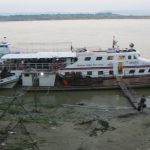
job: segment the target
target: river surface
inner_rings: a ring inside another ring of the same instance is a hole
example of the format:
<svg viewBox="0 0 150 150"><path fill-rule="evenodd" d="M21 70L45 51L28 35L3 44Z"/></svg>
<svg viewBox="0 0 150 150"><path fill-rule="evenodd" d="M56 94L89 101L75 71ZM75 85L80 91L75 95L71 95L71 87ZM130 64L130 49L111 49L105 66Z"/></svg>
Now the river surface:
<svg viewBox="0 0 150 150"><path fill-rule="evenodd" d="M52 21L34 21L4 22L0 22L0 36L2 37L7 36L8 40L11 45L12 50L26 51L30 52L38 50L38 51L69 50L71 42L72 42L73 47L77 48L80 47L85 47L96 50L99 49L105 49L112 46L112 37L115 36L118 41L118 45L124 48L128 47L129 43L132 42L135 44L135 49L139 50L143 57L150 58L150 20L141 19L133 20L128 19L120 20L109 20L74 20ZM53 105L68 104L87 103L91 105L112 106L112 107L119 106L130 106L128 102L120 90L102 90L98 91L91 91L69 92L40 92L36 93L36 97L42 102L47 102ZM149 98L150 96L150 91L149 87L144 89L139 89L135 91L139 97L144 94ZM15 90L0 90L0 96L7 96L11 96L15 94ZM35 96L35 93L27 93L23 98L33 100Z"/></svg>

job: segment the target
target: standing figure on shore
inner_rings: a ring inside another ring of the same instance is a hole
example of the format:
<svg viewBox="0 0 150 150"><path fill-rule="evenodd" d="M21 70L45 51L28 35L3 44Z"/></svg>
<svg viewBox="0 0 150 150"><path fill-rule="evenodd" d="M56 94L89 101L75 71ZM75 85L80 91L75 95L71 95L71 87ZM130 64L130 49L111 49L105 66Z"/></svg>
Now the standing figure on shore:
<svg viewBox="0 0 150 150"><path fill-rule="evenodd" d="M145 102L146 104L146 99L144 95L141 97L139 104L138 102L138 111L144 112L143 111L145 107L146 109L146 105Z"/></svg>

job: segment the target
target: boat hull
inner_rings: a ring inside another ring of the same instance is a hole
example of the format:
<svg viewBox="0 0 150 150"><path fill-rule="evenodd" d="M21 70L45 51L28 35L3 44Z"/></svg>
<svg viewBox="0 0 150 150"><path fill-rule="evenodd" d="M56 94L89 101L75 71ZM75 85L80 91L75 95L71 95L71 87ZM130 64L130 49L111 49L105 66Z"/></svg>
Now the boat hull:
<svg viewBox="0 0 150 150"><path fill-rule="evenodd" d="M19 78L15 76L16 77L10 78L9 76L9 79L5 80L7 79L0 80L0 88L8 88L6 89L12 88L16 85L19 80Z"/></svg>
<svg viewBox="0 0 150 150"><path fill-rule="evenodd" d="M16 84L18 80L16 81L10 82L6 84L2 84L1 83L0 88L7 88L5 89L13 88Z"/></svg>
<svg viewBox="0 0 150 150"><path fill-rule="evenodd" d="M60 80L57 79L54 87L50 87L32 86L33 87L25 86L23 88L24 90L33 91L47 90L52 91L71 91L90 90L94 90L111 89L118 89L119 87L117 79L114 77L109 77L111 78L107 78L99 79L100 78L91 79L91 82L90 79L86 80L82 80L82 83L80 78L80 80L77 80L69 79L67 85L64 81L64 79ZM150 76L134 76L132 77L123 77L122 79L129 87L136 88L150 87Z"/></svg>

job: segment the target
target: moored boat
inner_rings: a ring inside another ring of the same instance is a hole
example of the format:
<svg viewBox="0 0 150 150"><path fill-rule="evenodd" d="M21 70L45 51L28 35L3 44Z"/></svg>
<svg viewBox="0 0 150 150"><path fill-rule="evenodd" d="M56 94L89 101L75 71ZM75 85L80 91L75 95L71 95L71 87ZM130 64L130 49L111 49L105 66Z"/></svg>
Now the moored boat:
<svg viewBox="0 0 150 150"><path fill-rule="evenodd" d="M132 43L130 44L130 48L126 49L121 49L117 46L115 42L112 43L114 43L113 47L105 51L88 51L80 53L77 53L77 61L74 63L64 68L59 70L58 73L62 79L63 84L66 86L88 86L92 88L109 88L118 87L117 80L116 80L118 77L123 79L130 85L136 87L141 87L150 86L150 61L147 59L142 58L140 54L137 50L134 49L134 44Z"/></svg>
<svg viewBox="0 0 150 150"><path fill-rule="evenodd" d="M15 86L19 79L19 75L18 77L15 73L11 73L6 70L6 68L5 68L1 71L0 76L0 88L13 88Z"/></svg>
<svg viewBox="0 0 150 150"><path fill-rule="evenodd" d="M47 89L55 90L64 89L68 90L93 89L118 88L117 78L121 78L128 84L133 87L145 87L150 86L150 60L142 58L139 51L135 50L132 42L128 48L124 49L119 48L114 39L112 48L110 48L104 51L97 50L93 51L89 51L86 49L79 49L76 51L66 52L43 52L23 54L8 54L2 57L5 63L5 67L16 72L20 71L20 75L22 74L23 83L23 87L32 87L38 89Z"/></svg>
<svg viewBox="0 0 150 150"><path fill-rule="evenodd" d="M4 38L0 43L0 58L4 55L10 53L9 43L6 41L6 37L4 37Z"/></svg>

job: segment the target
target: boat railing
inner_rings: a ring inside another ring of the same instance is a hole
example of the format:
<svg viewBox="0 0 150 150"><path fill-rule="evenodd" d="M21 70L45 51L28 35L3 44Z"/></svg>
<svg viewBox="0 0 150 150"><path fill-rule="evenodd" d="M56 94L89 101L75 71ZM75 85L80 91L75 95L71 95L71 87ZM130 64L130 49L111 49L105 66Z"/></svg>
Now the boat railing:
<svg viewBox="0 0 150 150"><path fill-rule="evenodd" d="M24 64L20 63L12 63L0 64L0 70L3 70L5 68L8 70L29 70L34 69L38 71L57 71L58 69L62 69L69 65L73 64L71 63L66 63L62 62L64 63L60 62L61 63L57 62L55 63L22 63Z"/></svg>

